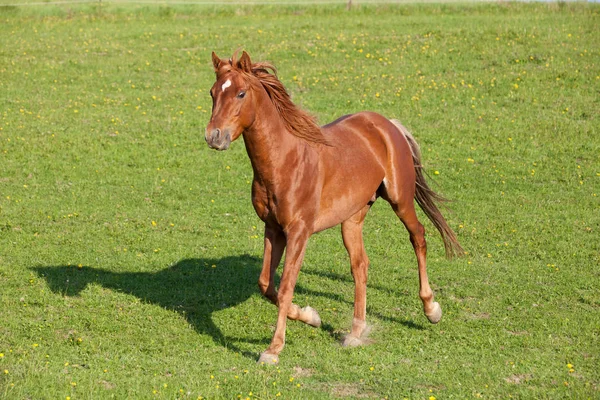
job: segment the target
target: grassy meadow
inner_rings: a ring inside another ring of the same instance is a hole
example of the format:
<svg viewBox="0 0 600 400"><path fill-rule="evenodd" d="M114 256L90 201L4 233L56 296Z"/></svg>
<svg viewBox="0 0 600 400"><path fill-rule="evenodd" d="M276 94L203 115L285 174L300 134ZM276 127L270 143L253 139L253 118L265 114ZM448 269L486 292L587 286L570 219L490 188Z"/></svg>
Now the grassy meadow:
<svg viewBox="0 0 600 400"><path fill-rule="evenodd" d="M390 399L513 398L600 398L600 35L600 5L576 4L495 4L444 5L314 6L73 5L0 8L0 399L269 399L386 398ZM467 253L461 259L446 261L441 240L428 220L429 279L445 314L439 325L430 325L421 311L416 263L406 232L384 200L376 203L366 221L365 240L371 263L368 291L368 319L373 328L371 345L348 350L339 344L352 319L353 282L338 227L311 238L294 301L317 308L324 323L320 329L289 321L286 346L277 367L259 367L255 361L270 342L277 310L260 296L256 283L262 258L262 225L250 203L251 168L241 139L226 152L209 151L202 136L210 115L211 50L225 58L241 46L256 60L272 60L294 100L325 123L346 113L369 109L403 121L419 141L432 186L452 201L445 213Z"/></svg>

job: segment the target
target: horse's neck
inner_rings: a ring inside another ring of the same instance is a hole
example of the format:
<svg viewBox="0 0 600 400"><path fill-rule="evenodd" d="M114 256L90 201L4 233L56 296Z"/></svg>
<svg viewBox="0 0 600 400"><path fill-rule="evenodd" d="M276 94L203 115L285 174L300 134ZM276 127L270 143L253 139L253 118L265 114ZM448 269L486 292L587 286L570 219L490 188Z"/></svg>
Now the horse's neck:
<svg viewBox="0 0 600 400"><path fill-rule="evenodd" d="M258 103L256 118L252 126L244 132L244 142L256 176L267 186L290 169L290 156L298 157L298 153L310 152L312 148L303 141L288 132L281 118L272 103L268 102Z"/></svg>

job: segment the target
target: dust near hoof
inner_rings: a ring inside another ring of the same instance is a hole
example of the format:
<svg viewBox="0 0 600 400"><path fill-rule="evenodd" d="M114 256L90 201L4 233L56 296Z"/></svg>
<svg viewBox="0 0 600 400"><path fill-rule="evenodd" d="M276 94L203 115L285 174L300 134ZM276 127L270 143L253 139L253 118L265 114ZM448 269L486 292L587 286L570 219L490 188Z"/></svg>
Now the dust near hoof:
<svg viewBox="0 0 600 400"><path fill-rule="evenodd" d="M348 347L352 348L353 347L364 346L372 343L368 336L371 332L373 326L366 325L360 337L354 336L356 335L349 334L343 337L342 342L342 347Z"/></svg>
<svg viewBox="0 0 600 400"><path fill-rule="evenodd" d="M442 310L440 305L438 302L434 302L433 305L433 309L430 313L426 313L426 315L428 319L432 324L436 324L437 323L441 320L442 316Z"/></svg>
<svg viewBox="0 0 600 400"><path fill-rule="evenodd" d="M260 356L258 363L260 365L277 365L279 361L279 357L276 355L265 352L263 352Z"/></svg>
<svg viewBox="0 0 600 400"><path fill-rule="evenodd" d="M360 338L351 335L347 335L343 340L342 342L342 346L345 347L351 347L349 348L361 346L365 344L364 340Z"/></svg>

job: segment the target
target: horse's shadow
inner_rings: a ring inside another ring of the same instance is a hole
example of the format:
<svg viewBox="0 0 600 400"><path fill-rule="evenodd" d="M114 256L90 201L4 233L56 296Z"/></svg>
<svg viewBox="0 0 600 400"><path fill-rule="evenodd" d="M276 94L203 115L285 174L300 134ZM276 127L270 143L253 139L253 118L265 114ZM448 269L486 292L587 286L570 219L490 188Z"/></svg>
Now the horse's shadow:
<svg viewBox="0 0 600 400"><path fill-rule="evenodd" d="M248 255L241 255L215 259L184 259L165 269L155 272L118 272L85 266L38 266L30 268L46 280L52 292L66 296L79 296L88 285L95 284L119 292L135 296L146 303L158 305L181 314L196 331L210 336L215 343L254 359L257 355L240 349L236 344L240 342L265 344L269 343L268 337L258 340L225 336L212 319L212 313L238 305L259 292L256 282L260 273L261 259ZM311 296L325 298L350 305L353 303L340 294L308 289L297 285L297 291ZM423 325L383 315L369 307L369 313L379 319L402 324L412 329L423 330ZM320 272L308 273L348 284L352 283L351 279L340 275ZM328 324L323 324L322 329L326 330L336 340L341 338L340 333ZM376 289L388 291L390 289L373 287Z"/></svg>
<svg viewBox="0 0 600 400"><path fill-rule="evenodd" d="M168 268L155 272L119 272L84 266L42 266L30 268L45 279L53 292L67 296L78 296L90 284L98 284L105 288L135 296L145 302L158 305L166 309L180 313L197 332L209 335L215 343L254 358L255 354L247 354L236 346L235 342L242 340L252 342L250 340L226 337L213 321L211 316L214 312L240 304L259 291L256 284L260 270L261 260L248 254L215 259L187 259L180 261Z"/></svg>

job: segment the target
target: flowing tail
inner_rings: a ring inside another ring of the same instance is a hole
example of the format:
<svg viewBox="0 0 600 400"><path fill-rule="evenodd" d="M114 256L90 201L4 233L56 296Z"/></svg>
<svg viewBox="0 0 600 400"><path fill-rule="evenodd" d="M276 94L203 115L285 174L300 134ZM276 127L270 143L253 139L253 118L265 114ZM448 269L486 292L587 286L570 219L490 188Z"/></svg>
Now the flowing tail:
<svg viewBox="0 0 600 400"><path fill-rule="evenodd" d="M448 200L435 192L428 186L423 173L423 167L421 164L421 155L419 146L412 134L398 120L390 120L400 131L406 138L410 146L416 175L416 186L415 199L417 203L439 232L443 240L446 254L446 257L451 259L455 256L462 256L464 252L455 234L448 224L437 206L437 203L443 203Z"/></svg>

